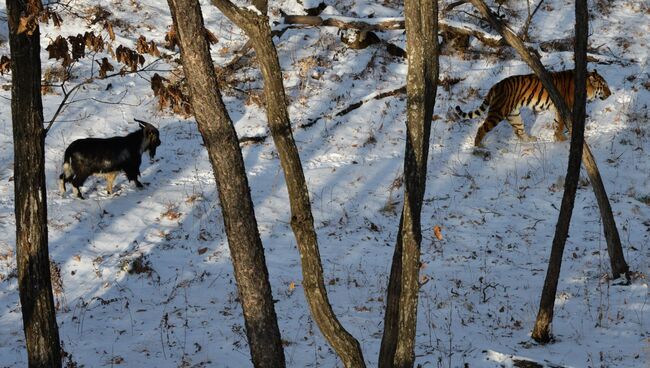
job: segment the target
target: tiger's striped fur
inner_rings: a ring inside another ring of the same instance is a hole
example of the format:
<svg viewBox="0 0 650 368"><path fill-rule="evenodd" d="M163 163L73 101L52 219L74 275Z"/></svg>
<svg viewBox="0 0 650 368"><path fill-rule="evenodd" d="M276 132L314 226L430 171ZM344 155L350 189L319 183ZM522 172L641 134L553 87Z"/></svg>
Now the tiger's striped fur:
<svg viewBox="0 0 650 368"><path fill-rule="evenodd" d="M503 79L492 87L479 108L474 111L465 114L457 105L455 110L462 119L472 119L479 116L488 111L487 117L479 128L475 138L475 146L482 146L481 142L485 135L504 119L508 121L513 128L516 135L524 141L536 141L535 137L529 135L525 132L523 122L520 116L520 107L527 107L536 112L551 109L556 113L554 124L555 128L555 138L560 141L567 140L563 133L564 125L551 100L549 95L539 79L535 74L513 76ZM568 70L551 73L553 83L567 103L570 109L573 105L574 91L574 70ZM587 82L587 99L592 100L597 97L603 100L610 96L611 92L606 81L595 70L588 73Z"/></svg>

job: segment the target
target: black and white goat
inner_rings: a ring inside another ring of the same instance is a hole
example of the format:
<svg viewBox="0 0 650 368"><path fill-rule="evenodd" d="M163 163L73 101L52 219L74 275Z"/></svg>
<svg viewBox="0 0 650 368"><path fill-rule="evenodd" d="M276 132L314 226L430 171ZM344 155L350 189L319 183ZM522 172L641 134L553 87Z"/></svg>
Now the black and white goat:
<svg viewBox="0 0 650 368"><path fill-rule="evenodd" d="M142 128L125 136L119 136L108 138L86 138L73 141L65 150L62 172L59 178L59 188L62 195L66 192L65 183L70 182L77 197L82 198L80 188L88 177L92 175L104 176L107 180L107 194L112 194L113 182L120 171L124 171L129 181L134 181L138 188L143 188L142 184L138 179L140 172L141 156L145 151L149 152L150 159L153 161L157 148L161 143L158 129L146 122L135 119Z"/></svg>

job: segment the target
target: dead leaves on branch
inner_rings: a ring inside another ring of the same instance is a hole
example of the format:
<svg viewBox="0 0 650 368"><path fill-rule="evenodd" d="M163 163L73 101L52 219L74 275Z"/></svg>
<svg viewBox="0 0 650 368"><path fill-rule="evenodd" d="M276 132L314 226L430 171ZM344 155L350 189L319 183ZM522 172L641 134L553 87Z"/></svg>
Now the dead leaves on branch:
<svg viewBox="0 0 650 368"><path fill-rule="evenodd" d="M85 57L85 50L86 44L84 35L79 34L76 36L69 36L68 41L71 47L72 59L76 61L81 58Z"/></svg>
<svg viewBox="0 0 650 368"><path fill-rule="evenodd" d="M173 51L179 44L176 31L172 24L169 28L169 30L165 36L165 45L164 47L168 49ZM211 45L218 43L218 39L211 31L204 27L205 32L205 36L207 41Z"/></svg>
<svg viewBox="0 0 650 368"><path fill-rule="evenodd" d="M133 50L127 47L120 45L116 50L115 54L118 62L125 64L134 72L138 70L138 65L143 66L145 61L144 56Z"/></svg>
<svg viewBox="0 0 650 368"><path fill-rule="evenodd" d="M110 22L106 21L104 24L104 29L106 29L109 35L110 40L113 41L115 40L115 34L113 30L113 26Z"/></svg>
<svg viewBox="0 0 650 368"><path fill-rule="evenodd" d="M62 64L65 68L74 62L86 56L86 47L95 52L102 52L104 49L104 42L101 35L96 35L92 32L87 32L83 35L79 34L75 36L71 36L64 38L60 35L46 47L46 51L48 51L50 59L62 60Z"/></svg>
<svg viewBox="0 0 650 368"><path fill-rule="evenodd" d="M56 12L49 8L45 8L45 9L41 11L39 19L42 23L48 24L51 19L55 27L59 28L63 22L62 19Z"/></svg>
<svg viewBox="0 0 650 368"><path fill-rule="evenodd" d="M152 56L159 57L161 55L154 41L152 40L148 42L145 37L141 35L138 39L136 43L136 51L141 54L148 54Z"/></svg>
<svg viewBox="0 0 650 368"><path fill-rule="evenodd" d="M84 34L84 38L86 47L95 52L103 52L105 48L105 43L103 37L100 35L96 35L92 32L87 32Z"/></svg>
<svg viewBox="0 0 650 368"><path fill-rule="evenodd" d="M0 75L4 75L5 73L9 73L11 70L11 59L5 55L3 55L0 59Z"/></svg>
<svg viewBox="0 0 650 368"><path fill-rule="evenodd" d="M19 34L26 33L29 37L37 30L39 21L48 24L51 19L55 27L59 27L62 23L62 18L50 8L44 8L39 0L30 0L27 4L27 9L24 15L20 17L16 33Z"/></svg>
<svg viewBox="0 0 650 368"><path fill-rule="evenodd" d="M18 28L16 33L21 34L26 33L29 37L35 32L38 27L37 18L37 14L30 14L32 15L22 17L20 18Z"/></svg>
<svg viewBox="0 0 650 368"><path fill-rule="evenodd" d="M57 36L55 40L50 42L46 49L49 53L49 59L62 60L62 64L65 68L73 62L69 52L69 49L67 40L61 36Z"/></svg>
<svg viewBox="0 0 650 368"><path fill-rule="evenodd" d="M192 115L190 100L188 94L183 91L185 89L181 81L173 83L169 80L155 73L151 81L151 87L155 95L159 100L159 109L163 111L166 107L170 109L175 113L187 117Z"/></svg>
<svg viewBox="0 0 650 368"><path fill-rule="evenodd" d="M114 71L114 68L112 64L110 64L110 63L106 57L103 57L101 61L95 60L98 64L100 66L99 75L100 78L106 78L108 70L109 71Z"/></svg>
<svg viewBox="0 0 650 368"><path fill-rule="evenodd" d="M164 47L170 50L174 50L179 44L178 43L178 39L177 37L175 28L172 26L165 36L165 45Z"/></svg>

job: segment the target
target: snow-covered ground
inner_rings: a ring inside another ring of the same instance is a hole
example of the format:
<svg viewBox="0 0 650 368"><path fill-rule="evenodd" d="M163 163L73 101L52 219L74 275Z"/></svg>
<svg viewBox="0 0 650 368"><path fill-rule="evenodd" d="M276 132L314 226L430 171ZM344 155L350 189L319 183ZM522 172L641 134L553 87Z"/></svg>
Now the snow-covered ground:
<svg viewBox="0 0 650 368"><path fill-rule="evenodd" d="M650 131L649 6L643 1L591 0L590 44L608 64L589 64L608 80L613 96L589 104L586 135L600 167L612 205L628 263L637 274L631 286L622 286L608 280L609 262L596 202L586 178L579 188L556 302L553 344L539 346L530 340L562 194L569 142L553 142L552 114L525 115L526 127L541 140L522 144L504 122L483 140L492 155L486 158L472 154L472 143L479 121L464 122L451 118L447 111L459 103L466 111L478 106L492 84L507 76L530 72L510 51L498 55L473 40L472 53L441 56L441 79L461 81L439 90L433 125L423 220L421 287L416 344L417 363L424 367L510 367L516 358L569 367L650 367L650 247ZM251 366L213 175L195 122L159 109L149 82L155 72L168 78L178 65L161 59L144 72L95 81L80 88L45 139L50 253L60 275L56 289L57 317L64 348L79 366L176 367L244 367ZM353 51L341 44L335 28L291 29L275 40L283 67L292 121L297 126L322 117L314 126L294 130L310 191L328 290L334 309L344 325L360 342L369 367L376 366L383 325L384 298L402 199L401 175L405 133L404 96L373 100L342 117L333 114L351 103L405 84L406 61L390 56L381 45ZM301 288L300 259L289 224L286 189L274 145L271 140L243 146L243 151L268 266L289 367L342 366L310 317ZM141 179L151 185L138 191L120 175L114 196L105 195L103 179L87 180L84 201L59 195L56 184L65 147L77 137L123 135L138 128L132 118L146 119L159 127L163 144L153 165L144 159ZM12 133L8 74L0 78L0 230L0 368L27 365L16 279ZM161 51L171 19L166 1L99 1L110 12L116 35L112 49L122 44L134 48L139 35L155 41ZM258 70L248 66L233 76L222 91L240 136L266 134L265 112L254 102L263 84ZM61 9L63 26L41 25L43 73L61 63L49 59L45 47L60 34L66 36L93 30L108 39L108 32L82 17L96 2L74 0ZM548 0L535 17L529 32L533 43L572 36L573 1ZM206 1L202 1L206 26L220 39L211 49L216 65L225 65L247 39ZM401 1L327 0L326 14L356 17L399 17L402 9ZM554 71L573 67L572 53L542 53L544 63ZM91 54L75 65L71 87L98 71ZM506 13L518 30L527 14L526 3L510 1ZM63 98L56 86L44 96L44 115L48 121ZM289 14L302 12L294 0L271 1L272 20L278 20L280 9ZM5 4L0 4L0 55L9 55ZM454 21L478 24L467 4L445 15ZM403 31L381 32L380 38L404 46ZM107 57L116 68L121 66L103 51L94 58ZM433 236L435 226L442 227L442 241ZM147 65L157 59L146 54Z"/></svg>

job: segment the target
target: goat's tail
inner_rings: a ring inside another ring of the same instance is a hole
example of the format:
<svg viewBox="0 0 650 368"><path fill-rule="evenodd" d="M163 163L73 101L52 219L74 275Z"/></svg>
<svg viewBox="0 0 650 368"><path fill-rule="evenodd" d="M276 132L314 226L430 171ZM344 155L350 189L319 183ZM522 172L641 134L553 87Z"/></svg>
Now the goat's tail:
<svg viewBox="0 0 650 368"><path fill-rule="evenodd" d="M463 119L472 119L482 115L487 109L489 105L489 102L487 98L486 98L479 107L475 110L467 113L463 112L459 106L456 106L455 109L457 115Z"/></svg>

